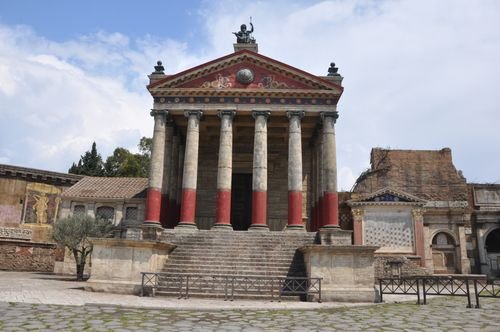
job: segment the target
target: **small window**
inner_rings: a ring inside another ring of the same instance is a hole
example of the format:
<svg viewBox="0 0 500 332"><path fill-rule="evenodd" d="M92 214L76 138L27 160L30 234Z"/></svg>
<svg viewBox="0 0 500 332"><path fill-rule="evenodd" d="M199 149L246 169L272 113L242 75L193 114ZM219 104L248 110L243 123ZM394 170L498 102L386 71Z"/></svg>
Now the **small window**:
<svg viewBox="0 0 500 332"><path fill-rule="evenodd" d="M102 220L106 220L113 221L114 219L114 208L109 206L102 206L98 208L97 207L96 215L96 219Z"/></svg>
<svg viewBox="0 0 500 332"><path fill-rule="evenodd" d="M125 216L125 220L129 221L136 221L138 217L138 211L137 207L127 207L126 210Z"/></svg>
<svg viewBox="0 0 500 332"><path fill-rule="evenodd" d="M433 239L433 245L438 246L454 246L454 241L452 237L448 234L443 232L439 232Z"/></svg>
<svg viewBox="0 0 500 332"><path fill-rule="evenodd" d="M73 211L73 215L76 216L81 216L85 215L86 212L85 205L75 205Z"/></svg>

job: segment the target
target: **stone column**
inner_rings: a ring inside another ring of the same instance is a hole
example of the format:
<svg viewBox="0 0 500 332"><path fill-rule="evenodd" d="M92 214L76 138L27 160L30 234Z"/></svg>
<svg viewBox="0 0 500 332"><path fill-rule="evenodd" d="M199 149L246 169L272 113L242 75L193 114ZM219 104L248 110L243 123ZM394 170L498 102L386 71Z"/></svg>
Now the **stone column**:
<svg viewBox="0 0 500 332"><path fill-rule="evenodd" d="M160 226L161 196L161 191L163 175L164 152L166 119L168 115L168 111L152 111L151 114L154 118L154 128L152 144L149 178L149 182L147 194L145 219L144 223L153 225Z"/></svg>
<svg viewBox="0 0 500 332"><path fill-rule="evenodd" d="M322 112L321 115L323 122L323 150L322 163L324 171L324 175L323 182L324 186L323 201L324 208L322 209L324 214L322 227L324 228L339 227L338 214L337 172L336 163L335 125L335 123L338 116L338 112Z"/></svg>
<svg viewBox="0 0 500 332"><path fill-rule="evenodd" d="M196 198L197 178L198 161L199 139L199 122L203 114L201 111L188 111L184 113L188 119L184 163L182 189L182 193L180 217L180 221L177 227L184 226L196 228L195 221Z"/></svg>
<svg viewBox="0 0 500 332"><path fill-rule="evenodd" d="M289 125L288 164L288 221L287 230L304 230L302 219L302 200L303 196L302 189L302 150L301 127L301 120L304 116L304 111L291 111L286 113L289 120Z"/></svg>
<svg viewBox="0 0 500 332"><path fill-rule="evenodd" d="M172 139L171 160L170 170L169 191L169 205L167 216L167 228L174 228L176 224L176 212L178 208L177 203L178 180L179 154L179 135L174 135Z"/></svg>
<svg viewBox="0 0 500 332"><path fill-rule="evenodd" d="M163 168L162 191L162 201L160 215L160 221L161 225L165 228L168 226L169 222L170 201L169 194L171 183L171 173L170 175L172 160L172 143L173 133L174 129L171 122L167 120L165 130L164 158Z"/></svg>
<svg viewBox="0 0 500 332"><path fill-rule="evenodd" d="M231 191L232 167L233 128L232 123L235 115L235 111L220 111L219 116L221 120L219 150L218 163L217 186L216 219L214 227L232 229L230 222L231 208Z"/></svg>
<svg viewBox="0 0 500 332"><path fill-rule="evenodd" d="M254 148L253 157L253 180L252 187L253 191L252 196L252 216L250 230L269 230L267 223L267 122L271 112L265 111L255 111L251 113L255 120Z"/></svg>
<svg viewBox="0 0 500 332"><path fill-rule="evenodd" d="M425 248L423 232L423 209L413 209L412 212L414 225L415 235L415 254L420 257L420 265L424 267L425 261Z"/></svg>
<svg viewBox="0 0 500 332"><path fill-rule="evenodd" d="M319 177L318 190L318 206L317 210L318 216L317 231L323 226L325 213L324 212L324 200L325 182L325 174L323 162L324 149L323 138L323 131L322 126L319 131L319 137L318 160L318 173Z"/></svg>
<svg viewBox="0 0 500 332"><path fill-rule="evenodd" d="M356 245L363 245L363 218L364 210L362 209L357 208L353 208L351 212L352 212L353 220L353 244Z"/></svg>

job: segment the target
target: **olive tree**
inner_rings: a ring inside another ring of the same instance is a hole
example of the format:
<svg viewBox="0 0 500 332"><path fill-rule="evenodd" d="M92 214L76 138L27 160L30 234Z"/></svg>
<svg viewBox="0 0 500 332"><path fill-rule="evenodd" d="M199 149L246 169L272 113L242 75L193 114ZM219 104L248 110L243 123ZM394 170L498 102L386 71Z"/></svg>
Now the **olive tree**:
<svg viewBox="0 0 500 332"><path fill-rule="evenodd" d="M53 233L53 237L57 244L70 250L74 257L76 265L76 274L77 280L83 280L84 269L86 264L87 258L92 252L93 246L89 239L93 237L105 237L111 233L113 226L111 222L106 220L99 220L87 215L76 215L61 219L54 224Z"/></svg>

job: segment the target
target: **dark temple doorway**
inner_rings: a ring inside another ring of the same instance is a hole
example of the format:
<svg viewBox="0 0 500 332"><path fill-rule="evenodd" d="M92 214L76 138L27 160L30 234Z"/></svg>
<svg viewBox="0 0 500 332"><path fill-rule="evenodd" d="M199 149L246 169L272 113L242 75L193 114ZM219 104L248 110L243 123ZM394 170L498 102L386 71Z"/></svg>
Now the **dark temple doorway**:
<svg viewBox="0 0 500 332"><path fill-rule="evenodd" d="M252 190L252 174L232 174L231 205L231 223L234 230L248 230L251 223Z"/></svg>

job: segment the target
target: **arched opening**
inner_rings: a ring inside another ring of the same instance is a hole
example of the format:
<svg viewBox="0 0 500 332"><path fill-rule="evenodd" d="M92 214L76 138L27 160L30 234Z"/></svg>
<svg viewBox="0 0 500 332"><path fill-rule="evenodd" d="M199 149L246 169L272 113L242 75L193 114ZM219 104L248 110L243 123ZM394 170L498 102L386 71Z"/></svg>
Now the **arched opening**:
<svg viewBox="0 0 500 332"><path fill-rule="evenodd" d="M485 247L487 255L488 263L491 272L496 275L500 275L500 228L498 228L493 230L487 235L485 243Z"/></svg>
<svg viewBox="0 0 500 332"><path fill-rule="evenodd" d="M452 236L445 232L439 232L433 237L432 244L432 254L434 269L434 273L457 273L456 264L457 261L456 256L456 247L455 242Z"/></svg>

